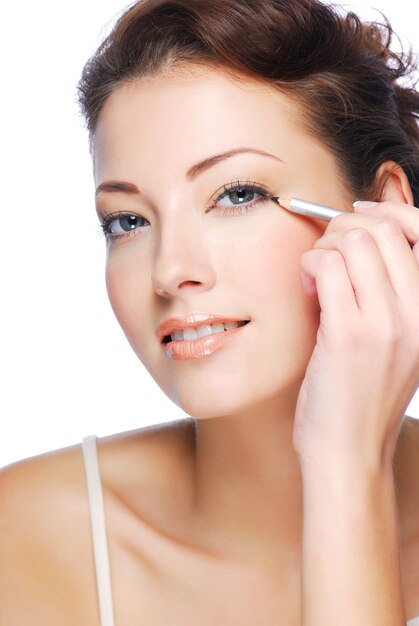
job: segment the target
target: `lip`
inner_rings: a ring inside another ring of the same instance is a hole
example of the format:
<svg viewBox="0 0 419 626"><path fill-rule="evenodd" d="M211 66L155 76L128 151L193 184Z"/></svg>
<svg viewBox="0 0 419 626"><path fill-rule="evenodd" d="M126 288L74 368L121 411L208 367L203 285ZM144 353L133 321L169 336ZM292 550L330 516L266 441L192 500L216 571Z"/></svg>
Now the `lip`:
<svg viewBox="0 0 419 626"><path fill-rule="evenodd" d="M232 322L249 321L245 318L229 317L216 314L192 313L184 316L172 317L165 320L157 327L156 333L161 343L163 342L164 337L169 335L176 330L182 330L189 327L194 327L206 324L225 323ZM231 331L224 331L225 333Z"/></svg>
<svg viewBox="0 0 419 626"><path fill-rule="evenodd" d="M249 324L248 323L228 330L191 340L172 340L166 344L162 344L165 348L166 356L172 359L184 361L200 359L203 357L207 357L220 350L233 340L236 335L242 333L244 328Z"/></svg>

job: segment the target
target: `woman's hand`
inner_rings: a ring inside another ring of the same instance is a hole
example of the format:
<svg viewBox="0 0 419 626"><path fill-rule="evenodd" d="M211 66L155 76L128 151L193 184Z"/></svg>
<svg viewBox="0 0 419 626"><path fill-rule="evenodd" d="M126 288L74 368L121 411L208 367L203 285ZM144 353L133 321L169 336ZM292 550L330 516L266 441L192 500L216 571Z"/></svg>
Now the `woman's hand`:
<svg viewBox="0 0 419 626"><path fill-rule="evenodd" d="M298 398L293 435L294 447L304 467L329 461L359 463L389 468L392 462L405 411L419 385L419 211L415 206L385 200L374 205L359 203L354 212L336 217L329 224L324 234L315 244L313 249L304 253L301 260L301 272L303 287L307 294L318 297L321 311L317 340Z"/></svg>

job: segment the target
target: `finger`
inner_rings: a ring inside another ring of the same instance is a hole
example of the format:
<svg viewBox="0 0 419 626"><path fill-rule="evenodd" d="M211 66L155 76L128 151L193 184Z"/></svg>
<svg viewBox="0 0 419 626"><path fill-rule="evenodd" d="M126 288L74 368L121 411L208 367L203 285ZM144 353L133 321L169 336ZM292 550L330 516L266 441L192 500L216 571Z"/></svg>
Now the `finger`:
<svg viewBox="0 0 419 626"><path fill-rule="evenodd" d="M301 256L301 270L316 281L316 287L323 320L332 325L347 323L348 317L357 313L358 309L353 288L342 255L335 250L310 249Z"/></svg>
<svg viewBox="0 0 419 626"><path fill-rule="evenodd" d="M324 236L315 243L314 248L321 249L338 250L344 259L349 277L355 294L357 305L362 312L367 312L371 318L380 313L384 307L394 306L394 300L395 296L385 264L373 236L364 228L353 228L346 231L336 231Z"/></svg>
<svg viewBox="0 0 419 626"><path fill-rule="evenodd" d="M373 203L364 203L358 200L354 205L354 211L358 214L363 214L367 216L377 216L393 218L398 222L402 231L411 245L411 247L415 246L419 241L419 209L414 206L400 202L388 201Z"/></svg>
<svg viewBox="0 0 419 626"><path fill-rule="evenodd" d="M405 235L398 221L392 218L378 214L374 216L368 215L352 215L353 219L348 216L340 216L331 222L326 230L326 233L347 229L355 224L364 226L373 237L383 259L392 288L401 301L408 302L413 297L417 297L419 293L419 243L415 244L414 249L410 248ZM407 207L416 212L419 219L419 210L414 207Z"/></svg>
<svg viewBox="0 0 419 626"><path fill-rule="evenodd" d="M419 265L416 258L416 253L411 249L403 232L398 222L391 218L387 217L379 218L372 232L378 246L386 267L394 291L397 295L400 301L407 305L415 298L419 297ZM419 244L415 244L415 248L419 248Z"/></svg>

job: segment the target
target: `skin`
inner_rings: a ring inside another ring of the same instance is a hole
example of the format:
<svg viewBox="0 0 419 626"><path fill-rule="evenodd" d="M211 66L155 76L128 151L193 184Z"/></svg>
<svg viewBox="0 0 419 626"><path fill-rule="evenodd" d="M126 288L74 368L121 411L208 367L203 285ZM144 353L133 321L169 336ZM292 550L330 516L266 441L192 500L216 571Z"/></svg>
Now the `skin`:
<svg viewBox="0 0 419 626"><path fill-rule="evenodd" d="M320 306L314 279L319 276L318 251L341 249L342 240L321 237L340 237L352 227L348 220L335 225L289 213L268 199L242 215L223 215L223 207L233 204L229 197L214 205L213 198L224 185L237 180L258 181L274 195L302 197L346 211L356 228L363 216L353 213L353 198L339 174L333 155L307 132L291 99L255 82L235 80L214 68L191 68L118 88L106 102L100 114L94 144L95 185L117 180L135 184L142 194L99 193L96 200L99 218L120 211L145 218L144 225L123 238L107 240L106 282L111 306L133 349L163 391L194 419L105 439L99 442L117 622L128 624L139 618L181 625L194 618L201 624L214 624L220 616L220 606L242 606L243 614L224 614L224 623L242 625L245 613L250 623L299 625L301 537L303 522L302 450L313 459L303 436L299 452L295 445L294 420L300 389L314 349L320 321ZM80 448L76 447L9 471L2 486L15 507L4 524L20 538L8 556L17 581L22 574L14 556L25 549L29 588L34 588L35 566L41 553L46 564L35 592L41 595L52 580L61 590L63 564L81 605L77 623L97 624L93 564L81 575L78 549L89 550L90 532ZM418 421L405 417L394 455L394 471L397 487L403 584L407 619L419 614L419 433ZM252 321L235 340L216 354L197 360L179 361L168 358L155 333L158 324L167 317L195 312L213 313ZM282 161L255 154L234 155L188 182L184 173L193 165L213 155L243 146L264 150ZM413 203L404 172L396 168L388 180L383 199L401 203ZM31 549L21 538L28 535L24 508L11 494L19 493L28 484L37 495L32 518ZM51 534L37 521L47 502L58 521ZM0 591L21 605L9 574ZM42 609L30 606L32 624L45 623L45 602ZM173 595L180 580L189 597ZM74 596L67 596L68 612L74 619ZM60 494L51 496L50 475ZM57 566L55 554L60 550L62 563Z"/></svg>

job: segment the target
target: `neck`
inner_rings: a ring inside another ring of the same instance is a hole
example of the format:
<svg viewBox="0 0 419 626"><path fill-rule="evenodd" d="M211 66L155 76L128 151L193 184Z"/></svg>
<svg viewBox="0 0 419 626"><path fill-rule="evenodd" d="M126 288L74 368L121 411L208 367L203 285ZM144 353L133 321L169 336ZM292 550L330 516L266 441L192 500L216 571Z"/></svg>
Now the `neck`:
<svg viewBox="0 0 419 626"><path fill-rule="evenodd" d="M234 558L276 563L280 563L281 559L295 554L296 559L300 549L302 521L302 484L299 462L292 444L292 434L298 388L287 395L253 407L243 413L207 419L196 420L195 474L194 481L194 515L208 548Z"/></svg>

